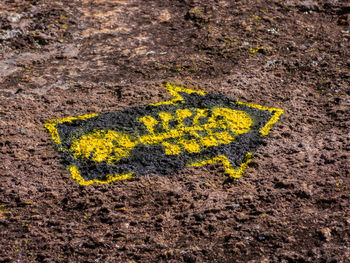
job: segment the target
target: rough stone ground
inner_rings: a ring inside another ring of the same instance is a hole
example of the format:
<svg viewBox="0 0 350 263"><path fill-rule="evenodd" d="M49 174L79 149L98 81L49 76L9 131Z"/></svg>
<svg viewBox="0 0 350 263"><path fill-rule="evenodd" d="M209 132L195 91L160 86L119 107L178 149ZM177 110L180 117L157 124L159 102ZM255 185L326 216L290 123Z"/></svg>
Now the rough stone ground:
<svg viewBox="0 0 350 263"><path fill-rule="evenodd" d="M347 0L303 1L163 0L141 1L94 0L56 1L32 0L3 0L0 4L0 229L0 262L350 262L350 175L350 69L349 38L350 6ZM247 102L283 108L286 112L257 152L244 177L235 181L227 181L219 165L187 169L166 177L150 175L108 185L79 186L70 176L43 125L47 120L76 115L107 112L164 100L169 97L162 87L164 80Z"/></svg>

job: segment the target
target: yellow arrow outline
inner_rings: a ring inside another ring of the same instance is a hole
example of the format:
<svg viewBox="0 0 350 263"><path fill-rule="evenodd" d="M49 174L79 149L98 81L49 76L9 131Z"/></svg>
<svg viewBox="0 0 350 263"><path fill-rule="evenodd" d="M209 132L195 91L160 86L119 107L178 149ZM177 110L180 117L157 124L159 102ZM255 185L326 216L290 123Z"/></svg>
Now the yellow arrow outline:
<svg viewBox="0 0 350 263"><path fill-rule="evenodd" d="M237 168L234 168L226 156L222 155L198 162L194 162L187 165L189 167L201 167L209 164L218 163L222 163L227 174L233 178L241 178L245 170L252 159L252 153L250 152L246 154L246 155L243 163ZM107 180L105 181L95 179L91 180L85 180L81 175L76 165L70 165L68 168L71 174L72 178L76 180L80 185L103 184L109 184L115 181L128 179L133 177L134 173L118 174L106 176ZM174 105L184 101L183 97L179 93L181 92L189 94L195 93L204 96L207 94L203 91L196 91L169 83L166 83L165 87L174 98L163 102L148 104L154 106L174 104ZM278 121L280 116L284 113L283 109L274 108L251 103L245 103L237 100L236 103L250 107L266 111L267 110L273 114L269 121L259 130L260 134L264 136L269 134L274 124ZM64 118L61 119L49 121L43 125L49 132L52 138L57 145L61 144L57 129L57 125L62 123L71 122L79 119L84 120L98 116L99 115L95 113L90 114ZM64 150L61 147L60 150Z"/></svg>

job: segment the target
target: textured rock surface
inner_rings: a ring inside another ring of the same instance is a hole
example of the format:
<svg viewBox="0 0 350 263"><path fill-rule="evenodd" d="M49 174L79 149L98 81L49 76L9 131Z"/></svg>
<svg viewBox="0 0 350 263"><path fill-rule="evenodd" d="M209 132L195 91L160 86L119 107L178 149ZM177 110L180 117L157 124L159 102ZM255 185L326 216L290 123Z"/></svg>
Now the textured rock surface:
<svg viewBox="0 0 350 263"><path fill-rule="evenodd" d="M0 167L0 262L342 262L350 259L349 160L350 156L349 9L348 1L215 1L167 0L141 1L84 0L76 1L17 1L3 0L0 7ZM225 180L220 164L201 168L188 168L166 177L160 177L152 174L108 185L79 186L70 176L43 125L47 120L76 115L110 112L161 101L169 97L162 86L164 81L175 83L236 99L284 109L285 113L256 153L244 177L235 181Z"/></svg>

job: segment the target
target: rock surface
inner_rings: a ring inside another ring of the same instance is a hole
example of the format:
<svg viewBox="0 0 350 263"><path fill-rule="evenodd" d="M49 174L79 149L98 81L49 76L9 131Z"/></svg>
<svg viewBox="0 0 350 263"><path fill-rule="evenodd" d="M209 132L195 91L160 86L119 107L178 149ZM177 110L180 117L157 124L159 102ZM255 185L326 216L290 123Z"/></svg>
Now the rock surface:
<svg viewBox="0 0 350 263"><path fill-rule="evenodd" d="M132 0L22 1L2 0L0 8L0 236L0 262L348 262L350 255L350 189L350 158L349 7L347 1L262 1L156 0L148 1ZM285 113L256 153L243 178L234 181L226 180L219 165L186 169L166 177L160 177L152 174L108 185L81 186L71 178L43 125L48 120L77 115L114 111L161 101L169 97L163 87L164 81L175 83L240 100L284 109Z"/></svg>

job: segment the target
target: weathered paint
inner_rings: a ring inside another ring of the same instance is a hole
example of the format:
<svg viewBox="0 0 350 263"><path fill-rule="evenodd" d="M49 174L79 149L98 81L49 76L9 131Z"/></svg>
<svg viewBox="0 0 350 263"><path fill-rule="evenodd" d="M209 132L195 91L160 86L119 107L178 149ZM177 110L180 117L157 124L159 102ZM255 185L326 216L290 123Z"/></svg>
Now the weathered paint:
<svg viewBox="0 0 350 263"><path fill-rule="evenodd" d="M69 170L73 178L81 185L88 185L96 183L108 184L118 180L124 180L136 175L155 173L162 175L173 173L185 167L197 167L220 162L228 175L234 178L238 178L242 176L262 138L267 135L283 113L282 109L273 108L231 100L222 96L209 94L202 91L197 91L167 83L166 88L174 98L170 100L129 109L123 111L100 114L92 114L66 118L47 122L45 126L52 138L59 148L69 165Z"/></svg>

